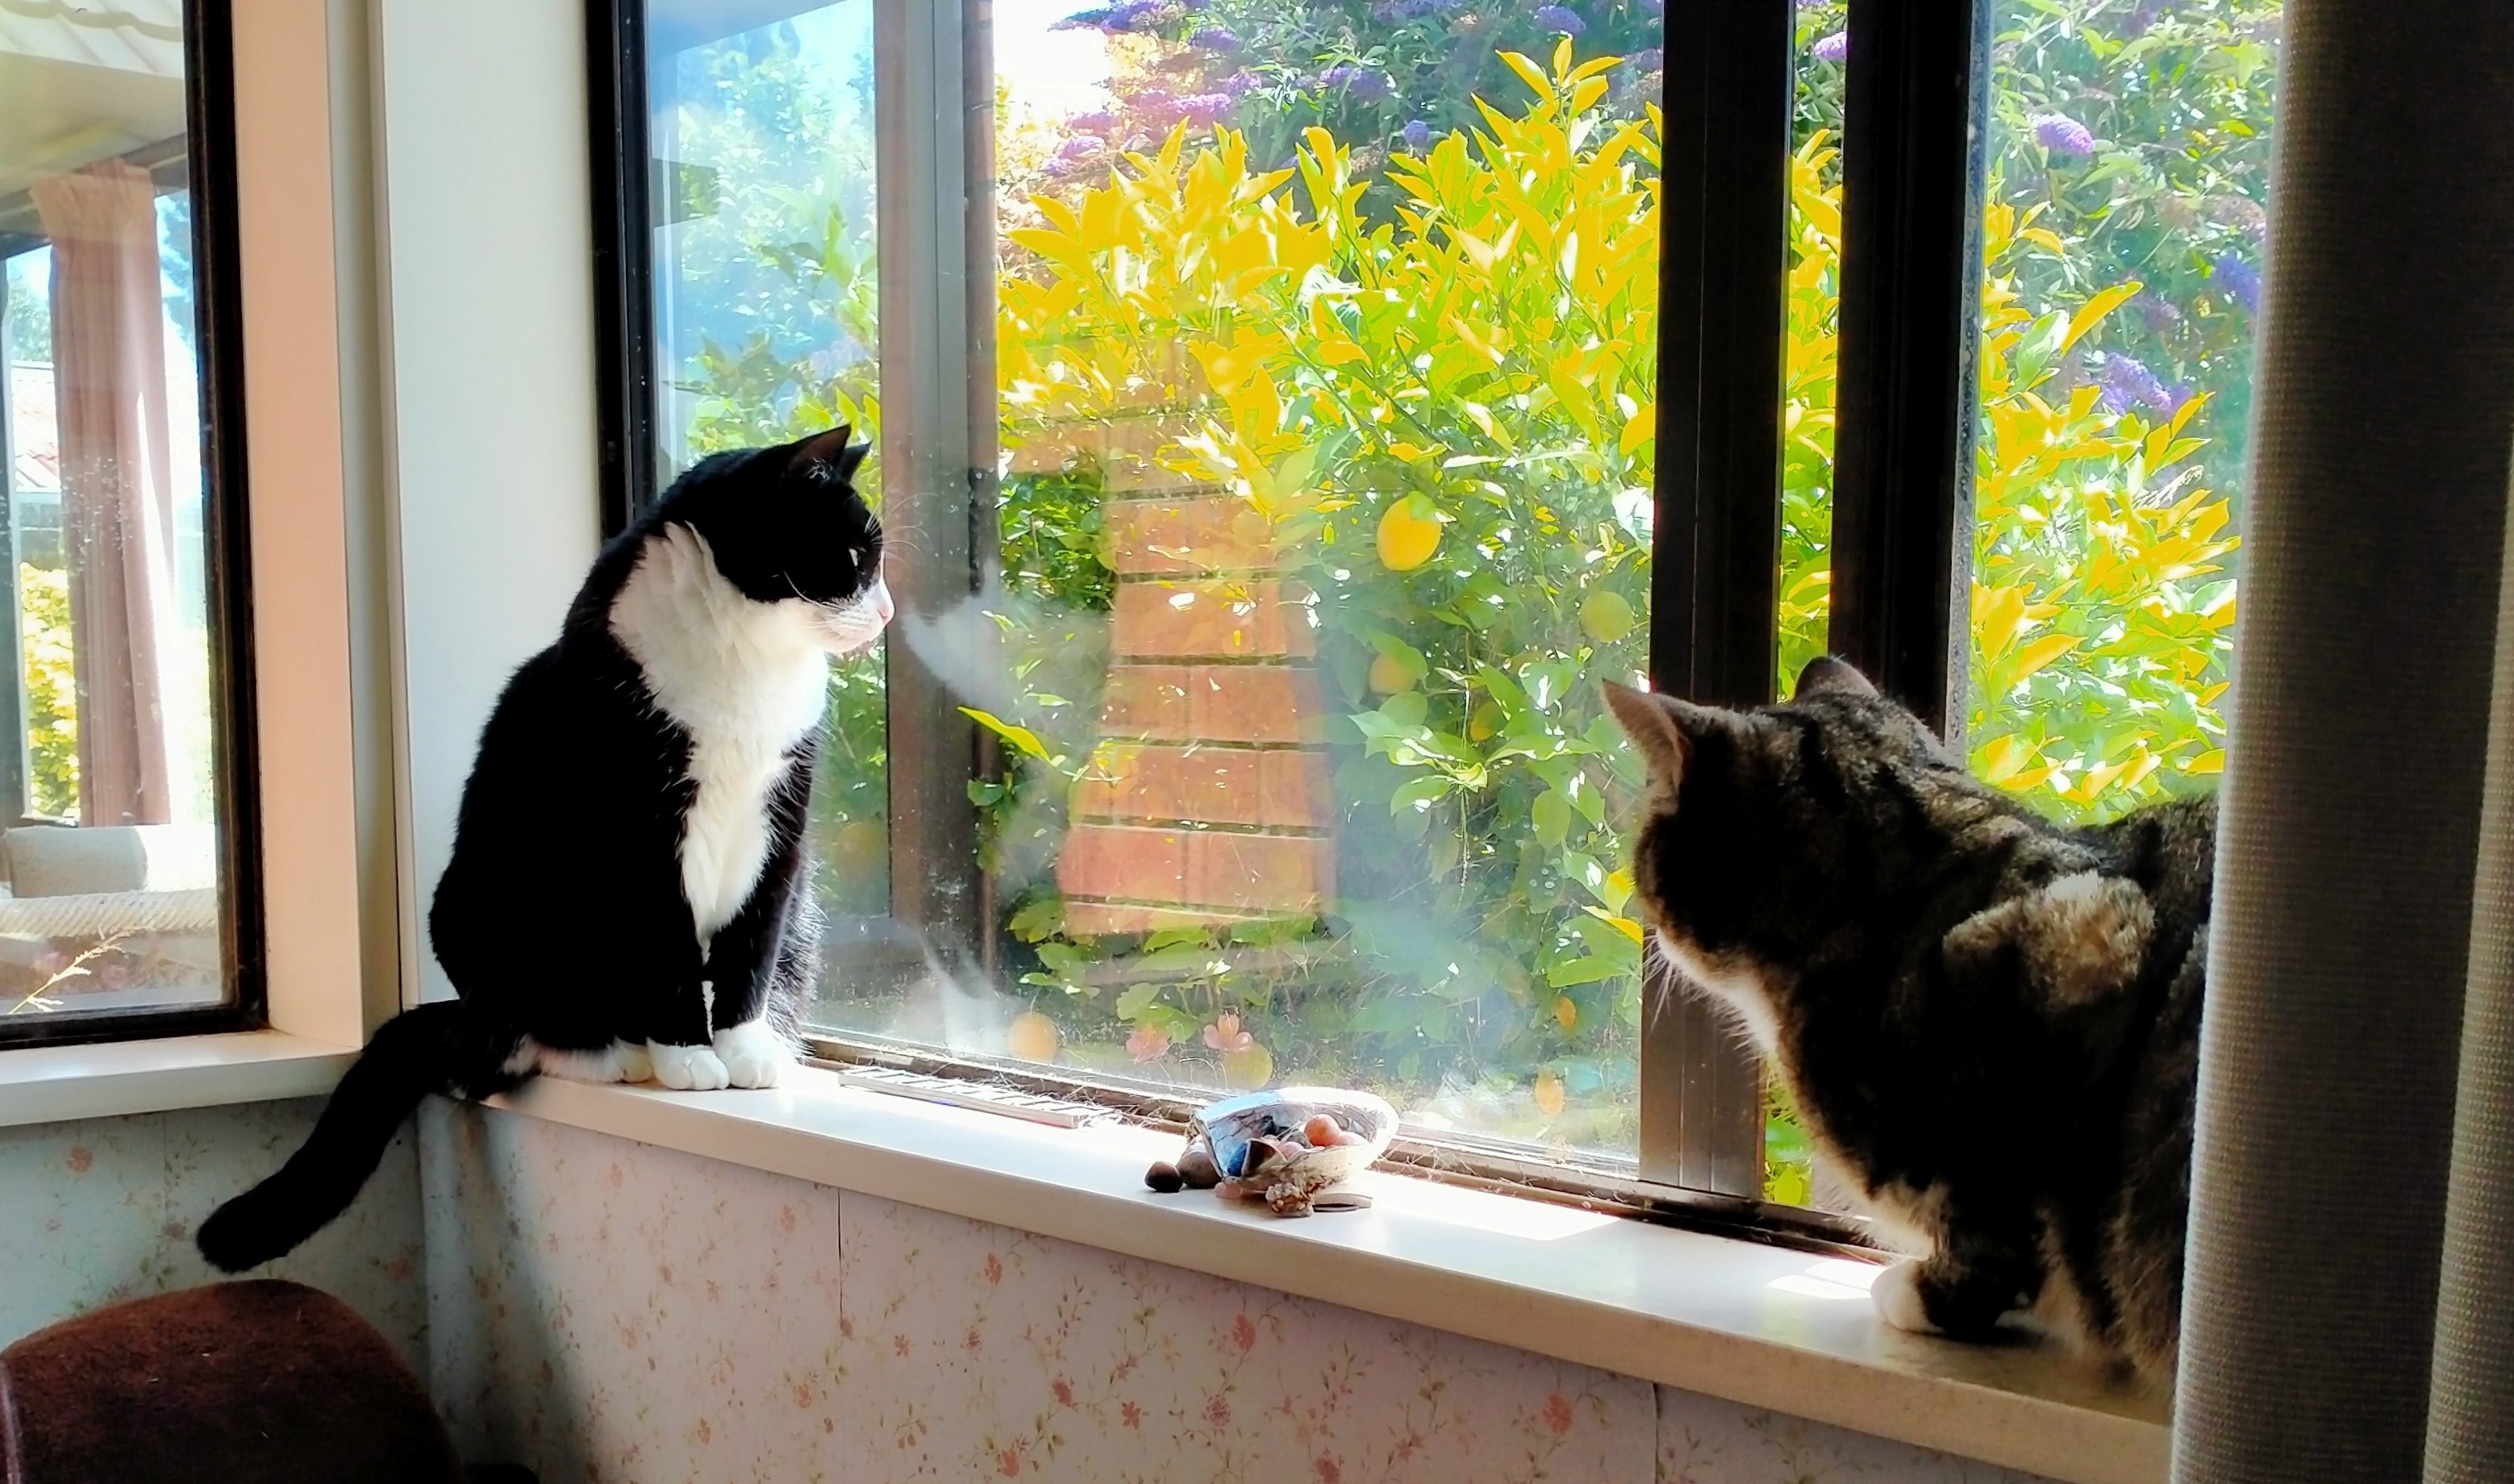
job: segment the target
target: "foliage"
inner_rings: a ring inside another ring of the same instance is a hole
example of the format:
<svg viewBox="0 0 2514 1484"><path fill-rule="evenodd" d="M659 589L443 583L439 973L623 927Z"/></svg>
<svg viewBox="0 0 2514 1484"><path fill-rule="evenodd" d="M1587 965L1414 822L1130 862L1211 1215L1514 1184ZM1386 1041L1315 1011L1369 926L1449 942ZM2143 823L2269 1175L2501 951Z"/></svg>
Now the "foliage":
<svg viewBox="0 0 2514 1484"><path fill-rule="evenodd" d="M2204 445L2187 430L2206 402L2195 395L2157 417L2108 410L2097 385L2052 390L2065 357L2103 331L2140 285L2115 284L2073 309L2032 314L2007 266L2042 249L2029 220L2003 204L1988 211L1993 272L1985 292L1980 391L1985 422L1977 460L1970 704L1966 735L1974 770L2004 787L2044 797L2065 816L2104 815L2223 768L2223 724L2217 710L2235 613L2235 582L2215 576L2235 544L2227 502L2200 485L2189 461Z"/></svg>
<svg viewBox="0 0 2514 1484"><path fill-rule="evenodd" d="M1068 177L1101 178L1126 152L1150 152L1178 125L1238 121L1252 158L1268 168L1288 168L1311 129L1324 129L1350 150L1349 171L1369 180L1396 155L1424 152L1432 140L1481 128L1479 100L1509 98L1517 86L1504 57L1544 54L1574 37L1578 56L1603 58L1602 107L1611 119L1638 119L1659 95L1663 0L1566 0L1565 4L1482 6L1445 0L1121 0L1078 12L1064 24L1096 29L1113 37L1113 104L1075 122L1049 171Z"/></svg>
<svg viewBox="0 0 2514 1484"><path fill-rule="evenodd" d="M73 667L67 571L20 563L19 570L22 673L27 709L28 807L33 814L74 818L78 810L77 697Z"/></svg>
<svg viewBox="0 0 2514 1484"><path fill-rule="evenodd" d="M1608 1143L1629 1100L1561 1100L1629 1079L1639 1015L1639 943L1610 805L1633 782L1594 682L1643 670L1656 309L1656 115L1618 123L1599 116L1612 60L1574 63L1564 44L1548 69L1512 58L1531 103L1387 164L1388 221L1365 215L1352 149L1316 130L1289 170L1255 170L1240 135L1191 148L1184 127L1088 190L1037 203L1049 224L1016 238L1034 266L1003 281L1000 353L1010 434L1163 404L1192 411L1161 463L1247 500L1317 601L1322 675L1347 726L1334 752L1341 903L1291 972L1250 972L1232 942L1192 929L1135 945L1068 941L1044 885L1014 914L1015 929L1038 943L1039 983L1067 1000L1068 1046L1126 1033L1193 1060L1225 1006L1286 1065L1519 1103L1531 1132ZM1029 759L1014 789L982 791L1000 822L1029 793L1060 791L1091 765L1096 705L1060 684L1060 704L982 717ZM1038 529L1038 501L1071 501L1072 473L1006 482L1007 535ZM1115 954L1139 970L1165 953L1187 974L1138 981L1103 1008L1089 967ZM1431 542L1391 561L1379 538L1392 519Z"/></svg>

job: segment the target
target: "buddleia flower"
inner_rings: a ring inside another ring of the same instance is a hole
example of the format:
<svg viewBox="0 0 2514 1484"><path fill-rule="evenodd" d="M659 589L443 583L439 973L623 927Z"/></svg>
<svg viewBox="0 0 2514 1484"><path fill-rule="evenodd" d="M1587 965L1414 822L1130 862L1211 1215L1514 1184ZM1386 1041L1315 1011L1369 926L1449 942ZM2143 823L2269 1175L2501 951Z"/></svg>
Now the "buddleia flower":
<svg viewBox="0 0 2514 1484"><path fill-rule="evenodd" d="M2028 121L2038 142L2049 153L2081 157L2089 156L2096 150L2094 138L2085 125L2062 113L2037 114Z"/></svg>

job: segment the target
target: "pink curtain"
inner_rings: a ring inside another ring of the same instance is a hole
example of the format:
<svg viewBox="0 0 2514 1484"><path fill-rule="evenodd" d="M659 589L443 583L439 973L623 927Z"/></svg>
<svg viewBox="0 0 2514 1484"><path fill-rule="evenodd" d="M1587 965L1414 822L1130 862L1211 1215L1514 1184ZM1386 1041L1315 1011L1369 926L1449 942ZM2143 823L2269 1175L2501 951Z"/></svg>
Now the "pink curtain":
<svg viewBox="0 0 2514 1484"><path fill-rule="evenodd" d="M173 477L170 470L165 335L153 184L147 172L118 160L37 182L30 192L53 246L51 302L78 725L80 819L91 825L169 822L172 797L160 671L159 622L172 609Z"/></svg>

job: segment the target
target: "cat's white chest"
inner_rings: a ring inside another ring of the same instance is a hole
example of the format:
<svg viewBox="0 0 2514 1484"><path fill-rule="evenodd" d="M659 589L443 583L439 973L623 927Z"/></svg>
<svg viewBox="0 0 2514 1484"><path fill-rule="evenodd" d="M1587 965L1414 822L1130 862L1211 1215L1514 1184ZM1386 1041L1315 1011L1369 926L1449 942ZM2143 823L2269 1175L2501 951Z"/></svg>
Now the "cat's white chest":
<svg viewBox="0 0 2514 1484"><path fill-rule="evenodd" d="M686 776L691 789L679 848L682 886L702 946L738 914L754 890L773 844L769 807L788 771L790 753L823 718L829 663L797 604L754 602L723 580L700 537L674 526L656 537L613 605L610 626L640 666L657 703L691 738Z"/></svg>

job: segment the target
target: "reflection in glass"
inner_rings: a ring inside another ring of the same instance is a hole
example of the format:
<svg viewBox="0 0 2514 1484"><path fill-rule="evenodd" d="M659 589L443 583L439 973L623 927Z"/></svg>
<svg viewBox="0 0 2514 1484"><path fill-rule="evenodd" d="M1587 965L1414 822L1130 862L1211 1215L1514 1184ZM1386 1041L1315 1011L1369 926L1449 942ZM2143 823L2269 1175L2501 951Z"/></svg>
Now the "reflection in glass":
<svg viewBox="0 0 2514 1484"><path fill-rule="evenodd" d="M226 992L221 954L199 364L192 320L194 260L181 12L150 6L98 20L82 12L18 18L0 44L0 96L32 103L0 110L0 490L5 499L7 616L14 659L0 693L0 1017L218 1003Z"/></svg>

